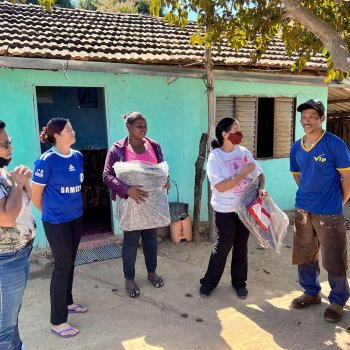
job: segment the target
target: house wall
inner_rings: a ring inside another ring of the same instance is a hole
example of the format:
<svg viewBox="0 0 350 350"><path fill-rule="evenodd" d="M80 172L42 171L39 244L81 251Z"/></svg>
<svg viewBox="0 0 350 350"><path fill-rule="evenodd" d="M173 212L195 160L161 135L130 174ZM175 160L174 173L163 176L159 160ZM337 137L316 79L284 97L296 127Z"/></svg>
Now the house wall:
<svg viewBox="0 0 350 350"><path fill-rule="evenodd" d="M78 72L47 71L10 69L5 68L0 70L0 118L6 122L8 132L13 138L14 149L12 166L22 163L32 167L40 152L40 146L38 137L37 110L35 94L35 86L90 87L105 87L105 110L107 121L107 136L109 145L126 135L126 129L120 116L126 112L137 110L146 115L149 128L148 136L159 141L170 167L170 175L178 184L181 201L189 203L192 211L195 164L198 152L198 145L201 133L207 131L207 114L206 87L201 79L183 78L169 80L165 77L160 77L125 74ZM317 98L327 103L327 88L274 84L266 84L250 82L216 81L216 96L236 95L279 96L292 96L297 98L297 104L309 98ZM259 160L267 178L267 187L277 204L284 209L291 209L294 204L294 195L296 188L288 171L289 167L289 159ZM35 216L38 226L36 244L43 247L46 243L38 212L34 209ZM205 196L207 188L203 189L202 217L205 218L207 214ZM176 201L176 192L173 185L169 195L170 201ZM300 125L297 121L296 139L303 134Z"/></svg>

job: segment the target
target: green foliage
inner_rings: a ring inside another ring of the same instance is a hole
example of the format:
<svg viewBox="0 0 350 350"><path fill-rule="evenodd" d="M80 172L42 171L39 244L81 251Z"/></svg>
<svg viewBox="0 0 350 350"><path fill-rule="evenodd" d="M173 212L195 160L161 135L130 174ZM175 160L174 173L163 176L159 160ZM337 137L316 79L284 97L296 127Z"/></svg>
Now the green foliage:
<svg viewBox="0 0 350 350"><path fill-rule="evenodd" d="M98 2L97 9L102 12L123 13L136 13L137 11L135 4L133 1L129 1L103 0L99 0Z"/></svg>
<svg viewBox="0 0 350 350"><path fill-rule="evenodd" d="M150 14L150 0L76 0L76 7L81 9L95 11L97 10L105 12L133 13ZM14 3L18 2L23 3L31 3L35 5L41 5L46 11L51 12L52 6L62 7L67 8L75 8L71 0L9 0ZM160 7L159 16L163 16L163 8ZM1 2L6 0L0 0Z"/></svg>
<svg viewBox="0 0 350 350"><path fill-rule="evenodd" d="M51 12L53 6L55 6L65 8L74 8L74 6L71 0L10 0L11 2L16 3L30 3L34 5L39 5L43 7L46 11ZM1 3L2 0L0 0Z"/></svg>
<svg viewBox="0 0 350 350"><path fill-rule="evenodd" d="M90 10L95 11L97 10L98 0L78 0L77 3L77 8L83 9L86 10Z"/></svg>
<svg viewBox="0 0 350 350"><path fill-rule="evenodd" d="M50 10L53 5L57 7L68 8L74 8L74 6L71 1L72 0L24 0L21 2L27 3L31 3L35 5L41 5Z"/></svg>
<svg viewBox="0 0 350 350"><path fill-rule="evenodd" d="M266 51L270 43L276 36L282 39L286 47L288 57L293 55L298 57L295 63L292 67L292 71L302 71L310 57L320 53L326 57L328 65L329 79L341 79L345 73L334 69L332 59L319 38L296 21L286 17L286 10L282 0L151 0L151 12L156 15L161 7L167 7L171 10L163 17L172 25L185 26L188 19L188 10L194 12L197 16L198 31L192 35L190 41L192 45L199 45L208 47L213 46L218 48L222 45L230 45L237 51L250 44L257 48L251 57L253 62L259 60ZM326 0L302 0L296 2L310 11L337 32L345 42L350 48L350 1Z"/></svg>

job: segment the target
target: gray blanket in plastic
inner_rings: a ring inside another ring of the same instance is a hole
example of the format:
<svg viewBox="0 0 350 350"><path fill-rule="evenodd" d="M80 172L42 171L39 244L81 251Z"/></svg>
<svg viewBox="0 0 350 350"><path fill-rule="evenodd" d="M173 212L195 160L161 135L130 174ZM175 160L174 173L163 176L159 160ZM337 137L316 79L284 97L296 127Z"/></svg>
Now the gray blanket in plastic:
<svg viewBox="0 0 350 350"><path fill-rule="evenodd" d="M277 206L269 195L264 199L264 205L271 217L270 220L270 224L267 231L262 227L258 223L254 217L249 211L248 208L258 197L258 179L256 178L250 183L241 199L236 211L240 219L250 231L259 241L263 247L268 248L275 252L280 253L281 245L286 234L289 223L288 216Z"/></svg>
<svg viewBox="0 0 350 350"><path fill-rule="evenodd" d="M149 195L144 202L138 203L130 198L125 199L118 197L116 199L116 216L119 222L119 225L122 230L127 231L163 227L170 224L170 215L167 194L167 190L162 187L167 183L169 167L165 161L158 164L154 164L138 161L129 161L127 162L116 162L113 167L117 178L124 183L131 186L142 186L142 190L147 191Z"/></svg>

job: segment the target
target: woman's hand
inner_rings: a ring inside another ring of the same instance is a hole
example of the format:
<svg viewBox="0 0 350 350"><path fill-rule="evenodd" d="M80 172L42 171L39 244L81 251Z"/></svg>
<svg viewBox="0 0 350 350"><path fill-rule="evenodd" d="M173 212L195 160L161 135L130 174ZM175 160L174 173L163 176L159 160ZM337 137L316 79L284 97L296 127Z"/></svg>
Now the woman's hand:
<svg viewBox="0 0 350 350"><path fill-rule="evenodd" d="M259 189L259 198L263 200L267 195L267 191L264 189Z"/></svg>
<svg viewBox="0 0 350 350"><path fill-rule="evenodd" d="M145 191L143 191L139 188L142 188L142 186L135 186L129 188L126 194L138 203L138 204L145 201L145 200L148 196L148 193Z"/></svg>
<svg viewBox="0 0 350 350"><path fill-rule="evenodd" d="M170 183L170 182L169 179L163 187L163 189L167 189L165 190L169 191L171 186Z"/></svg>
<svg viewBox="0 0 350 350"><path fill-rule="evenodd" d="M22 185L22 186L29 181L32 175L32 171L27 167L23 165L22 165L15 167L15 169L11 172L10 173L10 178L11 182L15 183L18 185Z"/></svg>
<svg viewBox="0 0 350 350"><path fill-rule="evenodd" d="M243 177L245 177L251 173L255 170L255 164L253 163L248 163L244 169L241 174L242 174Z"/></svg>

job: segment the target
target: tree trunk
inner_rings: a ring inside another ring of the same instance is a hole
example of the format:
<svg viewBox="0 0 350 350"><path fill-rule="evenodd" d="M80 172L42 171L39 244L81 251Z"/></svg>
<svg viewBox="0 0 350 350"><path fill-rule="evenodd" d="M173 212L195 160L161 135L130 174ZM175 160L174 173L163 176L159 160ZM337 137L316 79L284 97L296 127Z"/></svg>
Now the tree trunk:
<svg viewBox="0 0 350 350"><path fill-rule="evenodd" d="M286 17L292 18L304 26L310 31L317 35L330 54L333 60L335 68L341 70L341 71L350 73L350 54L347 45L340 35L327 24L305 7L301 6L298 0L280 0L285 5L286 11Z"/></svg>
<svg viewBox="0 0 350 350"><path fill-rule="evenodd" d="M194 200L193 223L193 232L195 244L200 242L200 219L201 205L202 189L202 185L206 175L206 171L203 169L206 157L207 144L208 140L208 134L203 133L200 140L199 150L199 154L195 166L196 172L195 177Z"/></svg>
<svg viewBox="0 0 350 350"><path fill-rule="evenodd" d="M214 77L211 47L205 49L205 58L206 80L207 87L208 109L208 143L207 152L209 153L211 150L211 146L210 144L214 137L215 119L215 112L214 108L215 104L214 85ZM211 199L211 190L209 180L208 182L208 212L209 234L209 238L211 242L215 242L216 238L216 233L214 212L212 208L210 203Z"/></svg>

